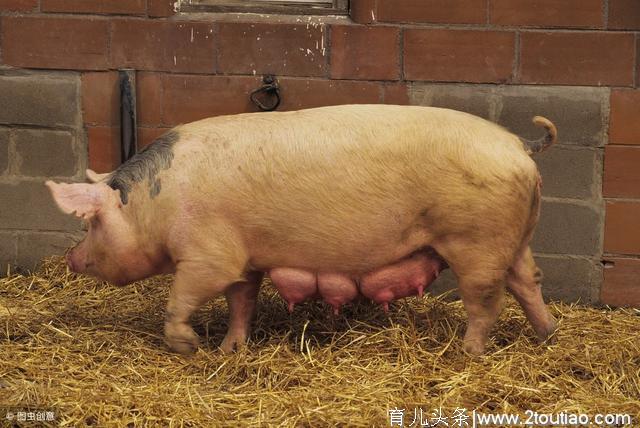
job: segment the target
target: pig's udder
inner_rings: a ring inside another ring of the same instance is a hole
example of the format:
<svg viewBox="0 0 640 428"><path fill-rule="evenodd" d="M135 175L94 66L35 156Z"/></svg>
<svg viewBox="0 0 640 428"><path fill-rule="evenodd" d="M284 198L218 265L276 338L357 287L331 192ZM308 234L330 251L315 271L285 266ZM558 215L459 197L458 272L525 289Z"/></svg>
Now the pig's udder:
<svg viewBox="0 0 640 428"><path fill-rule="evenodd" d="M442 259L432 251L425 251L416 253L395 263L379 268L360 277L351 277L340 273L330 272L315 272L294 268L273 268L269 272L272 282L280 294L287 303L289 311L293 311L294 305L309 299L321 298L332 306L334 314L338 314L341 306L352 301L361 295L381 304L386 312L389 302L397 299L417 295L421 296L428 285L436 279L439 272L447 266Z"/></svg>

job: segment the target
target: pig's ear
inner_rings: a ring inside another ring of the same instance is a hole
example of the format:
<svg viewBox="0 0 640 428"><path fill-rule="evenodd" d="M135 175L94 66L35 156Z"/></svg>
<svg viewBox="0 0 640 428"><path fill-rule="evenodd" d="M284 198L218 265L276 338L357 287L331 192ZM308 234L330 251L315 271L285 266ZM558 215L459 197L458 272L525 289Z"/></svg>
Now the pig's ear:
<svg viewBox="0 0 640 428"><path fill-rule="evenodd" d="M76 183L72 184L56 183L52 181L47 181L46 184L59 208L64 212L68 214L75 213L76 216L86 219L90 218L97 214L104 204L109 196L108 192L114 191L106 185L94 184Z"/></svg>
<svg viewBox="0 0 640 428"><path fill-rule="evenodd" d="M86 173L87 180L91 183L96 183L102 181L107 178L110 174L111 173L98 173L94 171L91 169L86 169L85 173Z"/></svg>

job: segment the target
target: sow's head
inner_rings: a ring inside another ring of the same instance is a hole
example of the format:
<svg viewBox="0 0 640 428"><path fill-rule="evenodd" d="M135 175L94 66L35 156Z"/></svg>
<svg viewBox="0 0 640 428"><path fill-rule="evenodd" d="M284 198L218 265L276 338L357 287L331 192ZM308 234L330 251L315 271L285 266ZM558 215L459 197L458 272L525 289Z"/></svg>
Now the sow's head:
<svg viewBox="0 0 640 428"><path fill-rule="evenodd" d="M100 175L88 169L87 176L92 183L78 183L68 184L49 181L45 183L60 210L67 214L74 215L82 219L88 232L83 240L69 251L66 256L67 264L73 272L89 274L117 285L124 285L146 276L141 271L145 269L136 263L140 249L131 222L127 220L119 191L113 189L103 181L106 175Z"/></svg>

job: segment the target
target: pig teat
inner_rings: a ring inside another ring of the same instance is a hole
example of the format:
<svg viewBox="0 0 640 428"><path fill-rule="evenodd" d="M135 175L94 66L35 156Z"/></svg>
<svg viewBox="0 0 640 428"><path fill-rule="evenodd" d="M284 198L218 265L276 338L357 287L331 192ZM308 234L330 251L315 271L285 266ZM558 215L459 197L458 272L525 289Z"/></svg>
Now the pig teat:
<svg viewBox="0 0 640 428"><path fill-rule="evenodd" d="M331 306L335 315L339 314L341 306L352 301L361 295L381 304L386 312L391 301L402 298L417 295L421 297L428 285L436 279L440 271L445 267L439 256L426 252L419 252L397 262L375 270L359 277L351 277L344 274L332 272L322 272L316 273L302 269L294 268L275 268L270 270L269 274L275 287L287 303L289 311L293 311L294 305L309 299L321 298Z"/></svg>

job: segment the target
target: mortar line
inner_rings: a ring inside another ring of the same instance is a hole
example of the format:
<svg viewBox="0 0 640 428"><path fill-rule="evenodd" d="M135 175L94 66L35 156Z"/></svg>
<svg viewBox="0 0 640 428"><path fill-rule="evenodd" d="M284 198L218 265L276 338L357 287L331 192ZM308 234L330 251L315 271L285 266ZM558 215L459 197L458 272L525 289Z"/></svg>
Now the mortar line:
<svg viewBox="0 0 640 428"><path fill-rule="evenodd" d="M605 261L610 261L605 259L607 258L612 258L628 260L636 260L640 261L640 255L638 254L628 254L608 253L603 253L602 257L604 262Z"/></svg>
<svg viewBox="0 0 640 428"><path fill-rule="evenodd" d="M77 118L77 127L73 134L74 141L72 145L76 159L76 172L74 176L77 179L83 179L84 171L89 165L89 139L87 129L85 122L84 107L82 98L83 94L82 79L83 75L81 73L77 80L76 87L76 102L78 107Z"/></svg>
<svg viewBox="0 0 640 428"><path fill-rule="evenodd" d="M610 143L605 146L605 147L616 148L618 147L623 148L629 148L636 149L640 150L640 145L638 144L620 144L614 143L616 144Z"/></svg>
<svg viewBox="0 0 640 428"><path fill-rule="evenodd" d="M596 199L591 198L589 199L581 199L568 197L548 196L542 195L542 202L554 203L558 203L569 204L576 206L587 207L592 207L601 205L604 202L602 198Z"/></svg>
<svg viewBox="0 0 640 428"><path fill-rule="evenodd" d="M325 51L323 57L326 67L325 75L328 79L332 80L332 62L331 62L333 27L332 25L325 25L324 23L320 24L321 28L321 44L324 43Z"/></svg>
<svg viewBox="0 0 640 428"><path fill-rule="evenodd" d="M639 75L638 68L639 63L638 52L638 40L640 36L640 33L635 33L634 41L633 52L634 59L632 63L632 75L633 87L637 89L638 83L638 73Z"/></svg>
<svg viewBox="0 0 640 428"><path fill-rule="evenodd" d="M605 202L616 202L635 203L640 203L640 198L626 197L604 197Z"/></svg>
<svg viewBox="0 0 640 428"><path fill-rule="evenodd" d="M64 125L48 125L26 124L15 124L0 124L0 129L17 130L25 130L40 131L45 130L61 132L65 132L74 133L77 129L77 125L72 125L68 126Z"/></svg>
<svg viewBox="0 0 640 428"><path fill-rule="evenodd" d="M592 261L600 262L602 254L590 255L569 254L565 253L549 253L534 251L532 253L534 257L542 257L550 259L561 260L565 259L578 260Z"/></svg>
<svg viewBox="0 0 640 428"><path fill-rule="evenodd" d="M404 56L404 52L405 48L404 44L405 30L403 26L400 25L398 35L398 53L399 57L397 58L398 62L399 70L399 77L401 82L405 81Z"/></svg>
<svg viewBox="0 0 640 428"><path fill-rule="evenodd" d="M491 4L492 0L487 0L486 5L486 25L489 27L493 28L493 25L491 25Z"/></svg>
<svg viewBox="0 0 640 428"><path fill-rule="evenodd" d="M214 66L214 72L216 75L220 73L220 31L220 27L219 22L211 22L211 35L213 39L213 44Z"/></svg>
<svg viewBox="0 0 640 428"><path fill-rule="evenodd" d="M81 229L70 231L61 230L39 229L24 229L20 228L18 229L0 229L0 231L5 231L14 233L17 235L24 236L32 233L36 233L41 234L53 236L57 235L61 235L63 237L68 237L82 231Z"/></svg>
<svg viewBox="0 0 640 428"><path fill-rule="evenodd" d="M520 68L521 64L521 35L520 31L516 31L514 39L514 62L512 74L512 83L517 83L521 80L520 77L521 72Z"/></svg>
<svg viewBox="0 0 640 428"><path fill-rule="evenodd" d="M13 130L10 128L8 132L8 143L7 147L8 153L7 167L5 171L6 176L13 176L18 172L16 163L17 163L16 149L15 142L15 138Z"/></svg>

